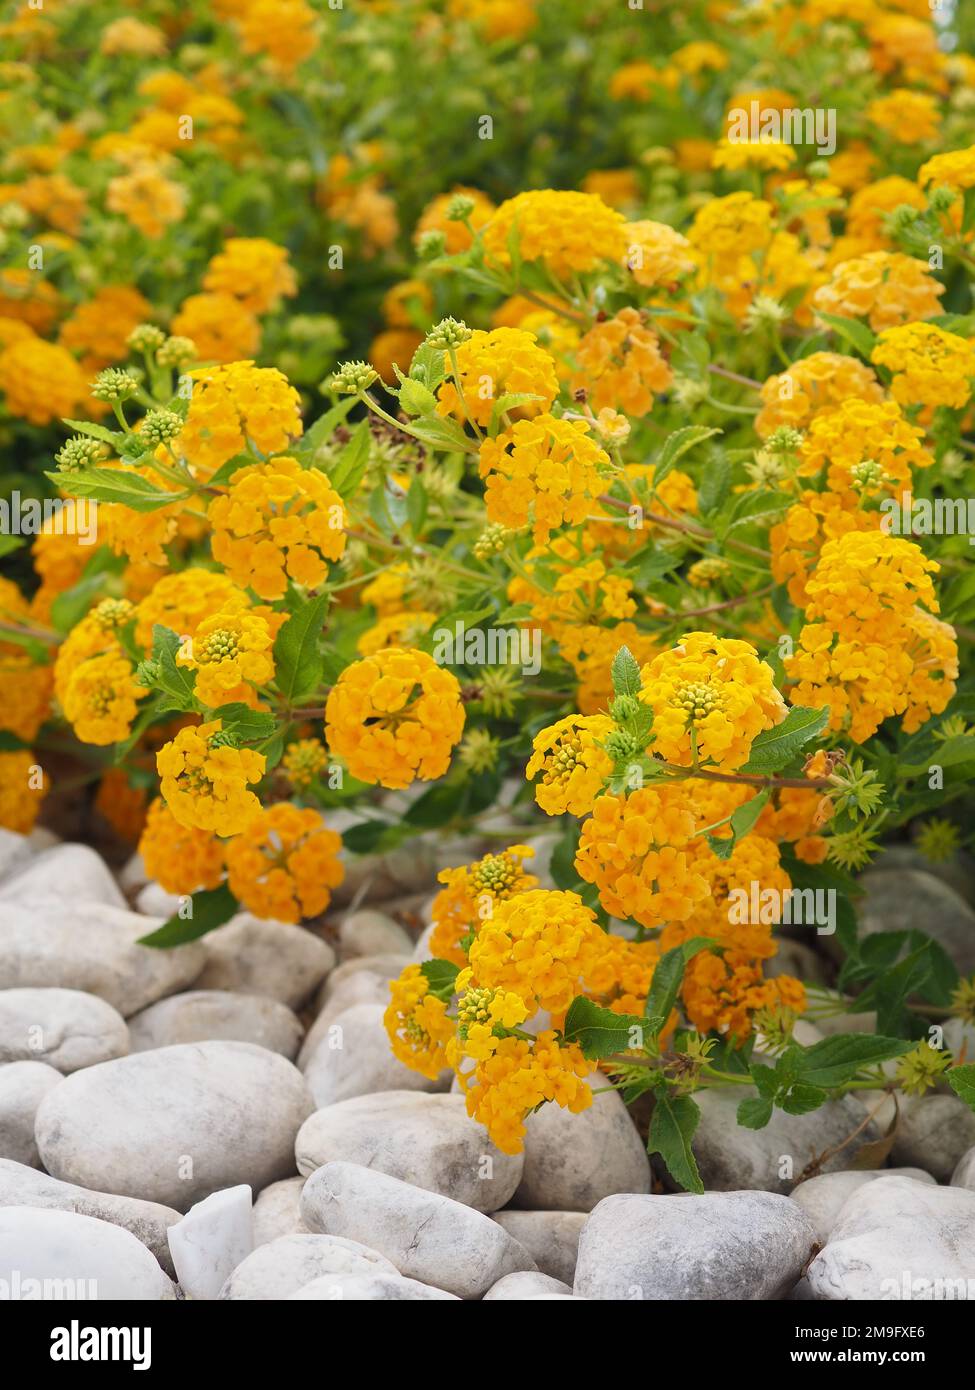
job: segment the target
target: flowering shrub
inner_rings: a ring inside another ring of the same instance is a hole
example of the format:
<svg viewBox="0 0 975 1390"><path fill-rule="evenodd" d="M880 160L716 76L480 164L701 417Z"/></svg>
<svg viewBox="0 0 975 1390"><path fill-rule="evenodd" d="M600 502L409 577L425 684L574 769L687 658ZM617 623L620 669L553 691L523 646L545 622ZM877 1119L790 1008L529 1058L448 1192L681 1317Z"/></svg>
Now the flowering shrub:
<svg viewBox="0 0 975 1390"><path fill-rule="evenodd" d="M689 5L676 14L597 0L358 4L150 4L139 20L66 0L5 20L0 201L0 420L9 477L0 600L0 826L23 833L78 785L184 909L145 940L160 949L217 927L239 908L287 923L321 919L352 855L384 853L432 830L511 842L440 874L429 954L394 981L386 1020L394 1055L428 1078L455 1071L472 1114L508 1153L541 1103L583 1111L600 1083L653 1101L648 1140L680 1186L701 1187L691 1149L699 1089L733 1087L743 1126L810 1110L849 1089L924 1090L946 1068L926 1029L947 1011L970 1018L974 993L935 942L914 931L858 938L855 877L887 841L911 834L933 860L972 840L962 801L975 766L970 546L975 362L975 69L962 16L948 57L927 3ZM834 933L844 959L834 991L811 987L775 962L781 926ZM835 131L796 141L781 133L805 91L833 92ZM847 1012L878 1012L878 1032L797 1042L796 1021ZM65 78L81 51L98 77L99 102ZM952 1057L946 1079L971 1101L975 1069ZM541 68L582 89L570 110ZM765 87L771 44L781 87Z"/></svg>

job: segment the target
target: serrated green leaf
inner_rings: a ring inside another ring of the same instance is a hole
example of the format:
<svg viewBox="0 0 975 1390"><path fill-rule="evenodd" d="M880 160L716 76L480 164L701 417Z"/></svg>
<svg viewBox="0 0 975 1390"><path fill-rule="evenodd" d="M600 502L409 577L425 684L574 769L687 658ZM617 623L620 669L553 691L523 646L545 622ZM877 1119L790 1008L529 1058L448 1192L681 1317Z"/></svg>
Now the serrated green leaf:
<svg viewBox="0 0 975 1390"><path fill-rule="evenodd" d="M640 668L632 654L626 646L621 646L617 652L612 662L611 673L613 688L616 695L638 696L641 687Z"/></svg>
<svg viewBox="0 0 975 1390"><path fill-rule="evenodd" d="M603 1058L643 1046L648 1030L648 1020L643 1017L620 1014L596 1004L586 996L577 996L568 1007L563 1031L567 1040L578 1045L587 1060Z"/></svg>
<svg viewBox="0 0 975 1390"><path fill-rule="evenodd" d="M788 765L796 756L801 748L824 729L829 719L829 707L819 709L797 706L790 710L783 721L772 729L760 733L752 743L749 758L742 771L751 774L772 775Z"/></svg>
<svg viewBox="0 0 975 1390"><path fill-rule="evenodd" d="M157 675L154 683L155 687L170 696L178 709L189 711L197 708L195 693L195 673L192 669L177 664L176 658L181 646L180 638L176 633L156 623L153 628L152 660L157 664Z"/></svg>
<svg viewBox="0 0 975 1390"><path fill-rule="evenodd" d="M750 1097L740 1102L737 1108L736 1116L738 1124L745 1128L756 1130L763 1128L770 1122L774 1109L772 1101L762 1097Z"/></svg>
<svg viewBox="0 0 975 1390"><path fill-rule="evenodd" d="M947 1081L958 1096L975 1111L975 1063L952 1067L946 1074Z"/></svg>
<svg viewBox="0 0 975 1390"><path fill-rule="evenodd" d="M723 433L721 429L697 425L691 425L679 429L671 434L664 443L654 462L653 485L655 489L672 470L681 457L698 444L707 439Z"/></svg>
<svg viewBox="0 0 975 1390"><path fill-rule="evenodd" d="M319 645L329 604L329 594L324 593L305 601L281 628L274 643L275 678L279 691L290 705L322 684L323 661Z"/></svg>
<svg viewBox="0 0 975 1390"><path fill-rule="evenodd" d="M852 345L868 363L876 343L876 337L869 328L858 320L817 311L817 317L831 326L844 339Z"/></svg>
<svg viewBox="0 0 975 1390"><path fill-rule="evenodd" d="M441 959L430 959L423 962L421 966L421 972L430 985L430 993L447 1003L455 993L456 981L459 972L459 966L449 961Z"/></svg>
<svg viewBox="0 0 975 1390"><path fill-rule="evenodd" d="M798 1076L804 1084L831 1090L856 1077L859 1072L902 1055L910 1049L912 1044L901 1039L859 1033L830 1036L801 1051L798 1066Z"/></svg>
<svg viewBox="0 0 975 1390"><path fill-rule="evenodd" d="M94 422L65 419L64 424L73 431L93 438L109 445L116 451L125 438L125 432L117 430L113 430Z"/></svg>
<svg viewBox="0 0 975 1390"><path fill-rule="evenodd" d="M656 964L645 1007L647 1017L659 1017L666 1022L675 1006L687 963L698 953L715 945L713 939L705 937L696 937L664 953Z"/></svg>
<svg viewBox="0 0 975 1390"><path fill-rule="evenodd" d="M362 479L368 466L371 446L371 436L367 421L362 421L354 430L350 439L331 468L326 470L329 482L343 500L353 495Z"/></svg>
<svg viewBox="0 0 975 1390"><path fill-rule="evenodd" d="M700 1120L700 1108L690 1096L674 1096L666 1092L658 1091L650 1126L647 1149L650 1154L659 1153L674 1181L684 1190L702 1194L704 1187L692 1149L692 1141Z"/></svg>
<svg viewBox="0 0 975 1390"><path fill-rule="evenodd" d="M66 493L73 497L123 505L136 512L147 513L182 500L190 495L187 490L169 492L161 490L130 468L107 469L93 468L80 473L48 473L48 477Z"/></svg>
<svg viewBox="0 0 975 1390"><path fill-rule="evenodd" d="M214 718L220 718L223 731L235 733L243 743L256 742L270 738L275 732L277 725L275 718L271 713L253 709L242 702L234 702L219 707L214 712Z"/></svg>

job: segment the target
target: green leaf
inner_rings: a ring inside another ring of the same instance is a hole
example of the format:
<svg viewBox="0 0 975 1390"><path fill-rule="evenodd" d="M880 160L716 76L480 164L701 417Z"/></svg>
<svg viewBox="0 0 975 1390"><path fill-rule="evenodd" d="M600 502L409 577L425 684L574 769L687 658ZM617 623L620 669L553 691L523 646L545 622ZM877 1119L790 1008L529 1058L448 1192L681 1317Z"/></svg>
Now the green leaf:
<svg viewBox="0 0 975 1390"><path fill-rule="evenodd" d="M406 377L402 381L398 395L399 402L402 410L410 417L429 417L435 414L437 406L437 399L433 392L422 382Z"/></svg>
<svg viewBox="0 0 975 1390"><path fill-rule="evenodd" d="M729 858L738 840L747 834L756 822L769 799L770 791L766 789L738 807L727 820L733 834L726 837L717 837L710 834L706 836L710 849L720 860Z"/></svg>
<svg viewBox="0 0 975 1390"><path fill-rule="evenodd" d="M270 738L278 726L272 713L253 709L240 701L221 706L214 711L214 717L221 720L223 730L235 733L243 743L256 742Z"/></svg>
<svg viewBox="0 0 975 1390"><path fill-rule="evenodd" d="M154 685L173 699L180 710L193 710L197 708L195 693L195 673L189 668L177 664L176 658L181 646L180 638L176 633L156 623L153 628L152 659L157 669Z"/></svg>
<svg viewBox="0 0 975 1390"><path fill-rule="evenodd" d="M819 709L797 706L790 710L784 720L772 729L760 733L752 743L749 760L741 771L751 774L772 775L791 763L803 745L818 735L827 724L829 717L829 707Z"/></svg>
<svg viewBox="0 0 975 1390"><path fill-rule="evenodd" d="M254 457L247 454L238 454L224 463L206 480L209 487L228 485L236 472L245 467L254 465L257 461Z"/></svg>
<svg viewBox="0 0 975 1390"><path fill-rule="evenodd" d="M415 420L410 425L411 432L423 443L434 449L455 453L460 452L465 453L472 450L472 442L457 423L450 419L433 416Z"/></svg>
<svg viewBox="0 0 975 1390"><path fill-rule="evenodd" d="M664 953L656 964L645 1007L647 1017L659 1017L666 1022L675 1005L687 963L698 953L715 945L713 939L705 937L696 937Z"/></svg>
<svg viewBox="0 0 975 1390"><path fill-rule="evenodd" d="M421 537L428 510L428 494L420 476L414 476L407 494L407 515L413 537L417 540Z"/></svg>
<svg viewBox="0 0 975 1390"><path fill-rule="evenodd" d="M432 391L435 391L444 378L444 368L445 354L443 349L435 348L424 341L417 349L410 364L409 375L414 380L422 383Z"/></svg>
<svg viewBox="0 0 975 1390"><path fill-rule="evenodd" d="M612 662L611 675L615 695L621 695L638 696L641 687L640 669L638 664L627 647L623 645L617 652Z"/></svg>
<svg viewBox="0 0 975 1390"><path fill-rule="evenodd" d="M367 421L362 421L355 429L348 443L343 449L333 467L326 471L330 483L343 500L352 495L358 487L367 469L371 446L371 436Z"/></svg>
<svg viewBox="0 0 975 1390"><path fill-rule="evenodd" d="M447 1003L455 993L456 981L460 968L454 963L441 959L429 959L421 964L421 973L427 980L430 986L430 993Z"/></svg>
<svg viewBox="0 0 975 1390"><path fill-rule="evenodd" d="M653 487L656 488L674 467L681 457L698 444L707 439L723 433L721 429L691 424L672 433L664 443L654 463Z"/></svg>
<svg viewBox="0 0 975 1390"><path fill-rule="evenodd" d="M772 1100L760 1097L750 1097L740 1102L736 1113L737 1123L742 1127L755 1130L763 1128L770 1122L774 1108Z"/></svg>
<svg viewBox="0 0 975 1390"><path fill-rule="evenodd" d="M567 1040L577 1044L587 1059L598 1059L625 1052L636 1046L642 1046L646 1036L648 1020L642 1017L620 1014L596 1004L586 996L577 996L571 1003L565 1019L564 1034Z"/></svg>
<svg viewBox="0 0 975 1390"><path fill-rule="evenodd" d="M869 328L858 320L839 315L817 312L817 317L828 324L859 353L866 361L870 361L876 342L876 337Z"/></svg>
<svg viewBox="0 0 975 1390"><path fill-rule="evenodd" d="M344 420L358 400L357 396L346 396L313 423L304 434L296 447L300 452L313 451L329 440L334 431Z"/></svg>
<svg viewBox="0 0 975 1390"><path fill-rule="evenodd" d="M108 469L94 468L78 474L55 473L46 475L70 496L123 505L136 512L147 513L182 500L190 495L187 490L172 492L163 491L129 468Z"/></svg>
<svg viewBox="0 0 975 1390"><path fill-rule="evenodd" d="M439 782L429 788L409 806L402 818L405 823L418 828L431 829L443 826L456 816L465 797L466 788L462 783Z"/></svg>
<svg viewBox="0 0 975 1390"><path fill-rule="evenodd" d="M96 439L109 445L117 451L126 436L123 431L109 429L102 425L87 421L65 419L63 423L73 431Z"/></svg>
<svg viewBox="0 0 975 1390"><path fill-rule="evenodd" d="M798 1075L803 1083L816 1087L831 1090L855 1078L860 1071L902 1055L910 1049L912 1044L901 1039L857 1033L830 1036L803 1050L799 1056Z"/></svg>
<svg viewBox="0 0 975 1390"><path fill-rule="evenodd" d="M26 543L22 537L8 534L0 535L0 558L25 545Z"/></svg>
<svg viewBox="0 0 975 1390"><path fill-rule="evenodd" d="M155 948L170 948L199 938L225 923L238 911L239 905L237 900L225 884L213 889L200 891L192 895L190 911L185 918L176 913L155 931L139 939L137 944Z"/></svg>
<svg viewBox="0 0 975 1390"><path fill-rule="evenodd" d="M103 570L97 570L85 575L72 587L57 595L51 606L50 615L51 623L57 632L64 634L70 631L87 613L92 604L95 595L101 593L111 574Z"/></svg>
<svg viewBox="0 0 975 1390"><path fill-rule="evenodd" d="M275 677L279 691L289 704L306 695L322 683L323 660L318 646L330 600L327 592L305 601L281 628L274 643Z"/></svg>
<svg viewBox="0 0 975 1390"><path fill-rule="evenodd" d="M780 1102L781 1108L788 1114L799 1115L807 1113L820 1107L828 1098L828 1092L821 1088L804 1082L794 1084Z"/></svg>
<svg viewBox="0 0 975 1390"><path fill-rule="evenodd" d="M732 477L732 466L728 459L721 455L708 461L704 469L698 493L698 504L699 514L706 518L716 513L722 507L730 492Z"/></svg>
<svg viewBox="0 0 975 1390"><path fill-rule="evenodd" d="M675 1097L665 1092L658 1092L651 1121L647 1149L650 1154L659 1153L674 1181L685 1190L703 1194L704 1188L692 1149L692 1141L700 1119L700 1108L690 1096Z"/></svg>
<svg viewBox="0 0 975 1390"><path fill-rule="evenodd" d="M946 1074L946 1078L954 1091L965 1103L975 1110L975 1063L952 1067Z"/></svg>
<svg viewBox="0 0 975 1390"><path fill-rule="evenodd" d="M0 752L4 753L9 752L20 751L30 746L30 745L8 730L4 730L0 729Z"/></svg>
<svg viewBox="0 0 975 1390"><path fill-rule="evenodd" d="M374 819L361 822L342 831L343 846L355 854L369 854L396 848L410 833L410 828L379 819Z"/></svg>

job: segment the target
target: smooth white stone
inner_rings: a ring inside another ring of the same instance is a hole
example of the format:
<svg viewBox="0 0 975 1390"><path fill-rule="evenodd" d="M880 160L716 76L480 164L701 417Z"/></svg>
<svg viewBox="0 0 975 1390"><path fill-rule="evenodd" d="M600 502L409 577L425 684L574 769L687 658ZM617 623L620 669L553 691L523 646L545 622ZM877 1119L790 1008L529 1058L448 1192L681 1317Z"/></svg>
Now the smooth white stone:
<svg viewBox="0 0 975 1390"><path fill-rule="evenodd" d="M181 1220L169 1228L168 1239L179 1283L184 1293L193 1299L215 1300L232 1272L254 1249L251 1189L246 1184L215 1192L192 1207Z"/></svg>

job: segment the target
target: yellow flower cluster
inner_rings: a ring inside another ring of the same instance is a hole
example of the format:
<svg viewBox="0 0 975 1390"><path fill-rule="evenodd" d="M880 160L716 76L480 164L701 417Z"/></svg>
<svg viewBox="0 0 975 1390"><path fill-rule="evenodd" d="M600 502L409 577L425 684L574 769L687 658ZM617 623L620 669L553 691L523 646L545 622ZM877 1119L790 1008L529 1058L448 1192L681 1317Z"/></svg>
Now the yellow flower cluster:
<svg viewBox="0 0 975 1390"><path fill-rule="evenodd" d="M437 894L432 906L433 930L428 944L433 958L448 960L460 966L466 964L467 956L463 943L475 934L481 923L492 915L496 903L538 886L538 878L524 870L524 860L534 857L534 849L521 845L514 845L496 854L487 854L473 864L441 871L437 880L446 886Z"/></svg>
<svg viewBox="0 0 975 1390"><path fill-rule="evenodd" d="M340 559L346 547L344 504L321 470L304 468L292 457L278 457L264 464L247 465L233 473L228 493L214 498L208 513L213 529L211 547L214 559L226 567L234 581L243 588L250 587L264 599L279 599L286 591L288 578L305 587L317 587L327 577L327 562Z"/></svg>
<svg viewBox="0 0 975 1390"><path fill-rule="evenodd" d="M759 658L752 644L703 632L690 632L672 649L658 654L641 672L642 685L639 697L653 712L653 752L667 761L682 766L709 764L727 771L735 771L747 762L752 742L758 734L775 726L786 716L786 704L775 687L772 669Z"/></svg>
<svg viewBox="0 0 975 1390"><path fill-rule="evenodd" d="M256 701L253 688L267 684L274 675L274 663L271 651L273 636L269 620L259 612L234 604L204 619L196 629L189 648L177 658L179 662L196 669L195 695L202 703L211 707L238 701L253 705Z"/></svg>
<svg viewBox="0 0 975 1390"><path fill-rule="evenodd" d="M222 721L216 720L184 728L156 754L156 764L161 780L161 794L179 825L210 831L221 836L231 836L242 832L261 811L257 796L247 788L263 776L266 760L263 754L222 741Z"/></svg>
<svg viewBox="0 0 975 1390"><path fill-rule="evenodd" d="M851 532L823 544L816 568L807 583L806 622L801 631L799 648L784 664L794 684L789 695L794 703L831 708L831 728L845 728L853 741L862 742L874 734L886 718L901 714L904 729L912 733L934 714L942 712L954 692L958 669L957 646L952 628L932 616L939 608L930 576L940 568L915 543L876 530Z"/></svg>
<svg viewBox="0 0 975 1390"><path fill-rule="evenodd" d="M539 261L558 278L594 269L602 262L621 263L626 251L625 220L617 210L609 207L597 195L570 191L540 190L521 193L502 203L484 229L484 246L487 259L505 268L510 265L509 237L516 228L521 259L530 262Z"/></svg>
<svg viewBox="0 0 975 1390"><path fill-rule="evenodd" d="M904 406L922 405L928 409L940 405L961 409L970 401L972 390L972 379L975 375L975 348L969 341L930 323L913 322L887 329L881 333L871 356L873 362L890 370L893 374L890 389L894 399Z"/></svg>
<svg viewBox="0 0 975 1390"><path fill-rule="evenodd" d="M565 523L577 523L586 517L602 487L601 470L609 467L609 456L590 436L587 420L558 418L545 413L531 420L520 420L493 439L484 439L480 449L480 474L486 481L485 502L490 521L515 529L531 524L536 542L543 543L552 531Z"/></svg>
<svg viewBox="0 0 975 1390"><path fill-rule="evenodd" d="M528 780L536 779L535 800L548 815L570 814L581 817L591 811L613 768L613 761L601 744L616 726L607 715L588 715L571 715L540 731L533 741L533 752L525 770Z"/></svg>
<svg viewBox="0 0 975 1390"><path fill-rule="evenodd" d="M343 881L345 869L340 859L341 837L327 828L319 812L280 802L260 811L243 830L227 842L225 850L229 887L240 902L258 917L293 923L323 913L331 900L331 891Z"/></svg>
<svg viewBox="0 0 975 1390"><path fill-rule="evenodd" d="M204 478L247 448L248 439L264 454L281 452L302 432L299 395L276 368L258 368L248 361L237 361L225 366L201 369L192 373L193 389L187 417L177 446Z"/></svg>
<svg viewBox="0 0 975 1390"><path fill-rule="evenodd" d="M224 849L220 840L210 831L178 821L163 799L156 799L149 805L145 826L139 841L138 850L149 878L157 881L169 893L183 895L217 887L224 877Z"/></svg>
<svg viewBox="0 0 975 1390"><path fill-rule="evenodd" d="M469 339L456 349L457 379L449 378L439 387L438 412L443 415L455 414L461 420L467 417L484 427L489 424L496 404L506 396L526 394L540 398L514 407L510 413L522 416L537 415L549 407L558 393L559 385L552 358L537 342L535 334L516 327L499 327L487 332L476 329Z"/></svg>
<svg viewBox="0 0 975 1390"><path fill-rule="evenodd" d="M899 253L876 250L834 266L830 281L818 288L813 295L814 308L824 313L853 318L865 318L875 332L916 320L930 318L940 312L939 300L946 288L927 272L925 263Z"/></svg>
<svg viewBox="0 0 975 1390"><path fill-rule="evenodd" d="M287 250L263 238L247 238L237 237L228 239L219 253L212 258L203 279L203 287L207 291L237 298L244 308L257 315L263 314L275 307L283 296L294 296L297 291L296 277L289 264Z"/></svg>
<svg viewBox="0 0 975 1390"><path fill-rule="evenodd" d="M612 317L596 323L580 340L575 354L578 370L572 381L573 391L584 391L592 410L610 409L637 418L649 413L653 405L654 394L666 391L674 379L669 365L661 353L659 341L646 319L635 308L624 308Z"/></svg>
<svg viewBox="0 0 975 1390"><path fill-rule="evenodd" d="M346 667L327 698L325 717L326 740L332 753L344 760L351 775L365 782L393 789L405 788L417 778L429 780L442 776L449 766L451 751L462 736L465 718L459 683L454 675L436 664L428 654L416 650L388 648Z"/></svg>

